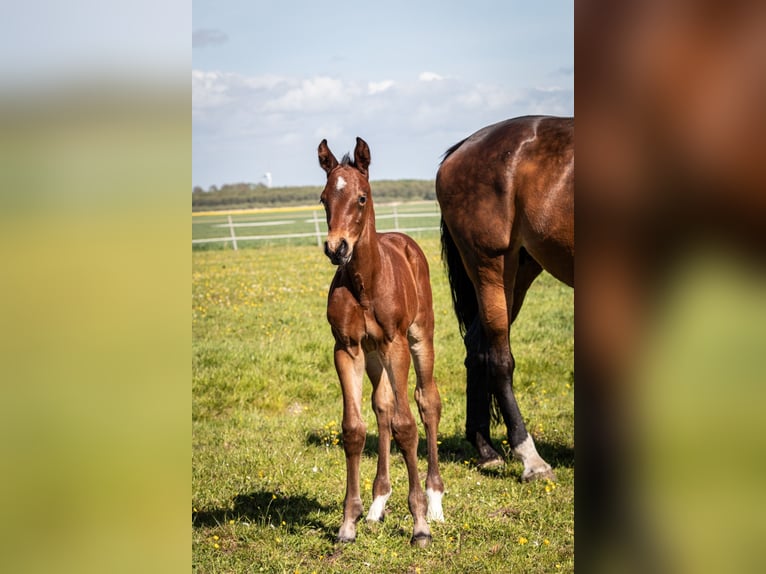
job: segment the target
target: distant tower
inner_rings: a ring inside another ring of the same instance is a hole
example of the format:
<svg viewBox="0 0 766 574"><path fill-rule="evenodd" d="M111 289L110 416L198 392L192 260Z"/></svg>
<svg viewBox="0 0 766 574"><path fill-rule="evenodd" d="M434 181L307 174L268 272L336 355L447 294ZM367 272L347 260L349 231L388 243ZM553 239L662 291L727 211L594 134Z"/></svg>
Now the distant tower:
<svg viewBox="0 0 766 574"><path fill-rule="evenodd" d="M272 176L271 172L266 172L263 176L267 188L271 188L272 182Z"/></svg>

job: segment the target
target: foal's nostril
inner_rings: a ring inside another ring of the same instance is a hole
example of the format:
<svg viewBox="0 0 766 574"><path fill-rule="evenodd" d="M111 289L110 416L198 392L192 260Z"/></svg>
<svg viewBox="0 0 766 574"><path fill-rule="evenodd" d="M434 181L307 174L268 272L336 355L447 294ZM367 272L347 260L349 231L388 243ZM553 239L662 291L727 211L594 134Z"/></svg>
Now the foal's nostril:
<svg viewBox="0 0 766 574"><path fill-rule="evenodd" d="M337 242L329 240L325 241L324 246L324 253L333 263L337 265L342 263L347 258L350 248L346 239L341 239Z"/></svg>

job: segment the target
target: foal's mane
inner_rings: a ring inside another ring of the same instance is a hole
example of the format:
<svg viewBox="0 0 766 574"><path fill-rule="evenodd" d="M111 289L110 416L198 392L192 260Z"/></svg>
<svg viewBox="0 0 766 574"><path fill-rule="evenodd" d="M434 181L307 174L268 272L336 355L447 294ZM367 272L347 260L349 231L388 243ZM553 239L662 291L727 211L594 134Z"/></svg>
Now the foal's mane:
<svg viewBox="0 0 766 574"><path fill-rule="evenodd" d="M357 166L355 162L351 157L349 153L345 153L342 158L340 162L341 167L342 166L347 166L351 167L356 168Z"/></svg>

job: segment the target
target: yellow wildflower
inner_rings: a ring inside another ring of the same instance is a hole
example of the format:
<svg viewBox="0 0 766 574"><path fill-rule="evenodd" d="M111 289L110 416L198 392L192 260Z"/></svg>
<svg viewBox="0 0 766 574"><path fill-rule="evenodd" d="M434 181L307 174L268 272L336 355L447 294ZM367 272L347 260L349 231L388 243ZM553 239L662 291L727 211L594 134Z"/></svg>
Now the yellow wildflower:
<svg viewBox="0 0 766 574"><path fill-rule="evenodd" d="M518 539L518 543L521 545L528 543L528 539L526 537L520 536Z"/></svg>

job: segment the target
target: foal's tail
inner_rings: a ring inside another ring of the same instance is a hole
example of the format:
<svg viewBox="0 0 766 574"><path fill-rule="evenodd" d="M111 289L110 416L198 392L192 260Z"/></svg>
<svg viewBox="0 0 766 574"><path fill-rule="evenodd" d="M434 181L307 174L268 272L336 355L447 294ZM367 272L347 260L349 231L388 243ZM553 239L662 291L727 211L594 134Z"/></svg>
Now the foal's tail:
<svg viewBox="0 0 766 574"><path fill-rule="evenodd" d="M442 258L445 263L451 290L453 306L459 325L460 333L464 336L478 314L478 303L473 285L465 269L461 256L442 216L441 225Z"/></svg>

